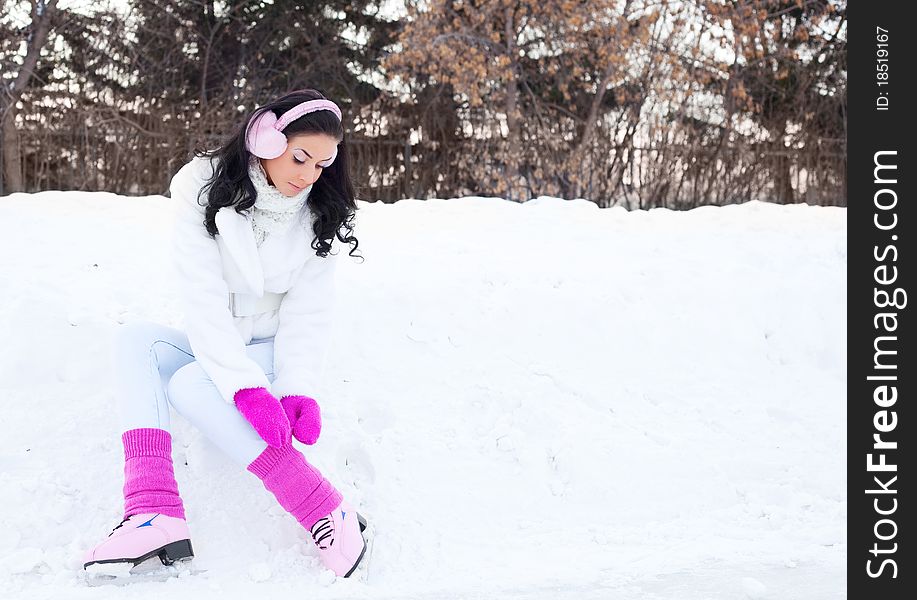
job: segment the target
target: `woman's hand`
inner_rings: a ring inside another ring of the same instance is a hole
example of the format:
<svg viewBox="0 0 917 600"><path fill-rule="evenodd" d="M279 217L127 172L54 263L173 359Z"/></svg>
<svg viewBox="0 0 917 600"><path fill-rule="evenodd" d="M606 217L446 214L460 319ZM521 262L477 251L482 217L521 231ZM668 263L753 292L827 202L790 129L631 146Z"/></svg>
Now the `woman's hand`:
<svg viewBox="0 0 917 600"><path fill-rule="evenodd" d="M292 428L292 433L295 438L304 444L311 445L317 441L321 430L321 418L319 406L313 398L306 396L284 396L280 401Z"/></svg>
<svg viewBox="0 0 917 600"><path fill-rule="evenodd" d="M266 389L262 387L241 389L234 394L234 401L239 411L254 428L264 441L275 448L291 444L291 432L290 423L280 402Z"/></svg>

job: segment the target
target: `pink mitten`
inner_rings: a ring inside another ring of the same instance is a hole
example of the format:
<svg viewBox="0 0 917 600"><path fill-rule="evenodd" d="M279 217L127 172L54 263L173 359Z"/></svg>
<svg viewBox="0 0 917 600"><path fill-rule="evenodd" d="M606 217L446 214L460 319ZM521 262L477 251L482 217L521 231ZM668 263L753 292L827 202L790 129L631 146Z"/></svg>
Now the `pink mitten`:
<svg viewBox="0 0 917 600"><path fill-rule="evenodd" d="M302 443L312 446L317 440L321 430L321 418L319 406L312 397L295 395L281 398L280 403L285 411L292 429L293 436Z"/></svg>
<svg viewBox="0 0 917 600"><path fill-rule="evenodd" d="M234 400L238 409L254 428L257 433L271 446L278 448L291 442L291 431L289 422L280 403L268 390L262 387L241 389L234 394Z"/></svg>

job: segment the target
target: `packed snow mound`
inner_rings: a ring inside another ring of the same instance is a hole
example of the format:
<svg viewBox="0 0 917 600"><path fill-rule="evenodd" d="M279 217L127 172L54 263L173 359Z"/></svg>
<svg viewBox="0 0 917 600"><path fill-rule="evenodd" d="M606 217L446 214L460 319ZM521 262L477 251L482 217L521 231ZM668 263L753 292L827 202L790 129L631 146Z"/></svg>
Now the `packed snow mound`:
<svg viewBox="0 0 917 600"><path fill-rule="evenodd" d="M0 197L1 348L0 500L0 598L115 598L166 593L174 600L206 597L415 598L838 598L846 594L846 208L752 203L687 211L599 209L588 202L544 197L520 205L493 197L359 204L355 233L365 262L345 257L339 262L335 332L327 364L322 436L315 446L298 446L377 530L367 580L339 580L322 568L308 536L252 475L238 467L173 412L174 463L192 534L197 572L159 583L89 589L82 573L81 555L121 521L122 450L108 358L112 336L122 324L142 319L182 327L167 249L173 200L159 196L128 198L105 193L46 192Z"/></svg>

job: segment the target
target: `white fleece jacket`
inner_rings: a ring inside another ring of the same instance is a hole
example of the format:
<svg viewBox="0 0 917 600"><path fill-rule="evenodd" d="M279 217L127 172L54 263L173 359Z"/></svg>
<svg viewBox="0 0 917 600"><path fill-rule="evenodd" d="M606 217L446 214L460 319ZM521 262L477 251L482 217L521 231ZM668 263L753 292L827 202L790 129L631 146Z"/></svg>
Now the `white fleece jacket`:
<svg viewBox="0 0 917 600"><path fill-rule="evenodd" d="M308 395L321 401L321 378L331 332L334 306L336 264L340 249L335 238L328 258L318 257L310 247L312 215L307 201L299 222L284 234L268 237L259 248L256 244L251 222L251 210L238 215L233 208L222 208L216 213L217 235L211 239L203 224L206 193L197 196L213 172L216 160L196 156L172 177L170 191L176 207L172 241L173 262L178 279L179 296L185 313L185 329L196 359L211 378L225 400L231 404L236 391L245 388L266 387L278 398L288 395ZM234 317L229 310L229 292L249 294L260 297L266 292L287 292L278 311L247 317ZM246 355L245 346L254 340L272 337L274 341L274 381L272 386L260 367Z"/></svg>

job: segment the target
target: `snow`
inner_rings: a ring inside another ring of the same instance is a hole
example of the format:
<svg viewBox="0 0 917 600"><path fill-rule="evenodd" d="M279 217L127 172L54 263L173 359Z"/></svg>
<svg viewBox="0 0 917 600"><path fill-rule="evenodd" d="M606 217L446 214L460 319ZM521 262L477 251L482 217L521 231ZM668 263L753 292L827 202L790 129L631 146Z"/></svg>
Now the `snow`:
<svg viewBox="0 0 917 600"><path fill-rule="evenodd" d="M88 588L79 557L121 520L122 450L107 358L112 335L120 324L140 319L181 326L167 248L172 201L159 196L126 198L107 193L47 192L0 198L0 273L5 288L0 297L0 383L0 598L102 599L145 597L194 598L458 598L826 599L846 596L846 209L756 202L688 211L600 209L587 202L544 197L522 204L484 197L360 205L356 232L365 261L340 260L336 328L327 366L322 438L303 452L369 520L377 533L366 579L338 579L322 568L306 534L254 477L236 466L174 412L175 469L192 530L196 572L158 582Z"/></svg>

